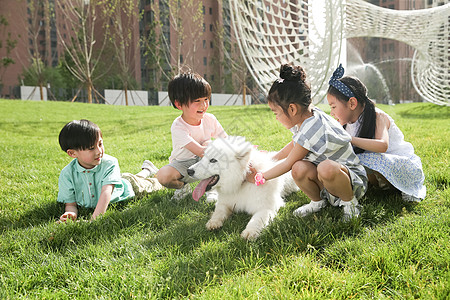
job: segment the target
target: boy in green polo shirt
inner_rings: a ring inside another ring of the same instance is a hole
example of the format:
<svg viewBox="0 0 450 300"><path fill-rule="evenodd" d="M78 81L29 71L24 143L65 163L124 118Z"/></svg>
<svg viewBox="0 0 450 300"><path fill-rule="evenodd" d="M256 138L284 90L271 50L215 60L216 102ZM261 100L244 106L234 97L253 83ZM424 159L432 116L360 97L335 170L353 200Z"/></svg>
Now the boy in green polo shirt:
<svg viewBox="0 0 450 300"><path fill-rule="evenodd" d="M74 159L62 170L59 179L59 189L57 201L65 204L65 211L59 220L64 222L68 219L76 220L78 212L78 206L95 208L91 218L93 220L100 215L105 213L109 204L133 198L136 193L141 194L148 193L163 188L156 178L145 178L128 173L121 174L117 159L105 153L102 135L100 128L92 122L87 120L75 120L66 124L60 132L59 139L61 149ZM146 160L145 167L151 167L148 177L152 176L159 170L150 162Z"/></svg>

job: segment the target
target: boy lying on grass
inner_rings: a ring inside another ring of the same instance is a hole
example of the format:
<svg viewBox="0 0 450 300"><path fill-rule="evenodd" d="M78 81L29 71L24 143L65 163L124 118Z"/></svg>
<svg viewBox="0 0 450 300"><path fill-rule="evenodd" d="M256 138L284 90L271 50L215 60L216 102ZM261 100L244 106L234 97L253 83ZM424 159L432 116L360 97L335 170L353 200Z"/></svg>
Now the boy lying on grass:
<svg viewBox="0 0 450 300"><path fill-rule="evenodd" d="M59 179L59 189L57 201L65 204L65 211L60 218L63 223L69 219L76 220L79 206L95 209L90 220L96 219L100 215L105 213L109 204L130 199L137 194L144 194L161 189L161 185L156 178L150 178L159 170L149 161L144 161L143 168L148 169L145 173L148 177L142 177L139 173L135 175L128 173L121 174L117 159L105 153L101 129L95 124L88 120L74 120L65 125L59 135L59 142L62 150L74 159L62 170Z"/></svg>

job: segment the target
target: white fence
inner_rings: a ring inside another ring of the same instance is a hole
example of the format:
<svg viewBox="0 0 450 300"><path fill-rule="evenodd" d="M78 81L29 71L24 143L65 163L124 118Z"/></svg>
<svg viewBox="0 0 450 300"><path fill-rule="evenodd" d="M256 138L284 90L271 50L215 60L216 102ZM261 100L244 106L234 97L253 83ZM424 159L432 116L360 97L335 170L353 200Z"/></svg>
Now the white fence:
<svg viewBox="0 0 450 300"><path fill-rule="evenodd" d="M20 86L20 92L21 98L22 100L26 100L41 101L40 89L39 86ZM47 102L47 90L44 86L43 89L43 100Z"/></svg>
<svg viewBox="0 0 450 300"><path fill-rule="evenodd" d="M128 106L148 106L148 91L127 90L128 100ZM125 92L122 90L115 90L105 89L104 92L106 104L117 105L126 105Z"/></svg>

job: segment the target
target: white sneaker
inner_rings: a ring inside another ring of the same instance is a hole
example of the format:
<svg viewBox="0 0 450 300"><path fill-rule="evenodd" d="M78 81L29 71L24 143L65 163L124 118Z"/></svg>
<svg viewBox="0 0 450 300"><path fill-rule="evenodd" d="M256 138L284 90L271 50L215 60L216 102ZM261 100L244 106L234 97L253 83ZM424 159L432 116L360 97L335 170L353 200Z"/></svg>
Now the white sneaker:
<svg viewBox="0 0 450 300"><path fill-rule="evenodd" d="M147 169L149 170L151 175L149 176L152 176L158 172L159 170L152 162L148 160L144 160L143 164L141 168L143 169Z"/></svg>
<svg viewBox="0 0 450 300"><path fill-rule="evenodd" d="M325 207L327 202L325 200L321 200L319 201L311 201L311 202L300 207L293 212L294 216L300 217L304 217L312 213L318 212L318 211L324 207Z"/></svg>
<svg viewBox="0 0 450 300"><path fill-rule="evenodd" d="M173 200L177 200L177 201L182 199L186 197L187 196L192 193L192 190L190 184L186 183L185 184L182 188L178 189L175 190L174 194L171 199Z"/></svg>
<svg viewBox="0 0 450 300"><path fill-rule="evenodd" d="M401 194L402 196L402 200L406 202L420 202L421 200L422 199L407 194L402 192Z"/></svg>
<svg viewBox="0 0 450 300"><path fill-rule="evenodd" d="M143 170L136 174L136 175L144 178L153 177L159 170L152 162L148 160L144 160L144 161L141 168Z"/></svg>
<svg viewBox="0 0 450 300"><path fill-rule="evenodd" d="M346 222L353 218L359 217L360 215L360 211L358 202L356 198L354 196L353 199L350 201L342 201L340 202L340 206L343 206L343 220Z"/></svg>
<svg viewBox="0 0 450 300"><path fill-rule="evenodd" d="M217 202L218 198L218 194L217 191L213 190L211 190L205 193L206 197L206 202L208 203L212 203Z"/></svg>

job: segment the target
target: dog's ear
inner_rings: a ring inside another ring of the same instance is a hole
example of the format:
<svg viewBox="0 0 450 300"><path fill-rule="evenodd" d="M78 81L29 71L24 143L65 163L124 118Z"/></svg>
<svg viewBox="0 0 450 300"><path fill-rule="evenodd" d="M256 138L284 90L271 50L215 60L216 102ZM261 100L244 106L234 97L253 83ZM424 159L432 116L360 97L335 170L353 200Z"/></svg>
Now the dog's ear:
<svg viewBox="0 0 450 300"><path fill-rule="evenodd" d="M251 143L247 142L245 142L240 145L239 146L236 152L236 158L239 160L248 160L253 147Z"/></svg>

